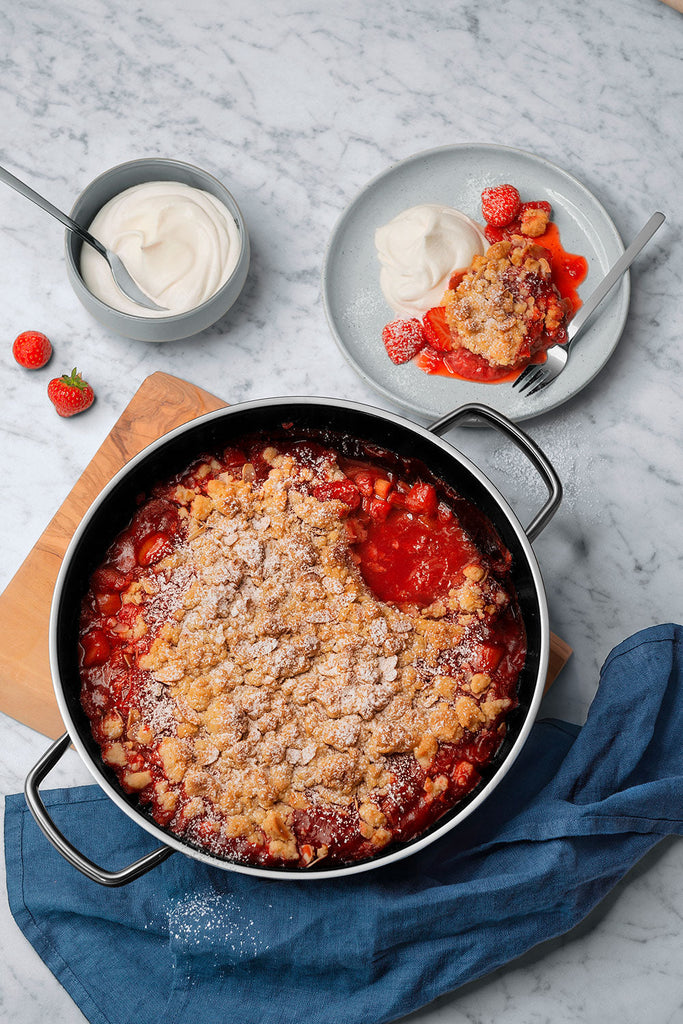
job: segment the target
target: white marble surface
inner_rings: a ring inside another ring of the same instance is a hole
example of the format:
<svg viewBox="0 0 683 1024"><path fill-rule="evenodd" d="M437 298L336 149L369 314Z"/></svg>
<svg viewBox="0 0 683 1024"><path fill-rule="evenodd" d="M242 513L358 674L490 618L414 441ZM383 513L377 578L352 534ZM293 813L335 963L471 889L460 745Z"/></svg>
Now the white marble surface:
<svg viewBox="0 0 683 1024"><path fill-rule="evenodd" d="M527 425L559 469L567 492L561 510L535 546L547 585L552 627L574 647L574 657L544 703L544 713L581 721L595 688L599 666L613 645L641 627L681 617L680 550L681 416L680 59L683 16L656 0L597 0L591 5L549 0L468 0L451 4L315 0L302 7L275 0L248 5L229 0L153 0L143 5L126 0L28 0L0 6L1 163L67 209L86 182L111 165L138 156L166 155L196 163L221 177L239 201L251 233L254 261L244 294L225 321L193 340L156 347L108 336L79 306L65 279L62 228L10 190L0 190L3 342L0 348L4 397L0 405L0 451L11 472L0 494L3 553L0 584L8 582L141 381L158 368L191 380L233 402L278 394L334 395L386 406L354 374L331 341L320 301L320 273L326 242L340 212L366 182L396 160L437 145L470 142L498 143L535 152L573 173L601 200L627 242L656 208L667 214L667 222L633 271L630 316L618 350L605 371L570 404ZM683 911L683 845L666 840L576 930L412 1016L415 1024L572 1021L665 1022L683 1020L683 975L680 958ZM76 1024L84 1018L19 933L2 899L0 915L4 952L0 975L0 1016L3 1020ZM480 460L525 516L537 498L529 471L487 432L459 432L454 442ZM0 715L0 777L3 793L15 792L47 743L42 736ZM87 375L98 394L94 408L73 420L58 420L44 394L48 378L75 365ZM16 368L10 350L14 335L27 328L44 330L57 350L51 366L33 376ZM50 778L51 786L91 781L73 752Z"/></svg>

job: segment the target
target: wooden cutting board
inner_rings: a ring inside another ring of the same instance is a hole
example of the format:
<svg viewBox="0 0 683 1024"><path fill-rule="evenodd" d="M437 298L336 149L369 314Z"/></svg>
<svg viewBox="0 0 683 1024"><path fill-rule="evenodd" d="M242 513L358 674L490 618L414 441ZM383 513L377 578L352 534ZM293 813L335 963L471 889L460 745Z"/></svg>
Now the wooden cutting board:
<svg viewBox="0 0 683 1024"><path fill-rule="evenodd" d="M0 597L0 635L4 639L0 657L0 710L51 738L59 737L65 730L53 692L48 657L48 626L52 594L62 559L75 529L92 502L106 484L125 463L150 443L165 433L202 414L224 407L227 403L190 383L162 372L156 372L145 380L3 593ZM551 684L571 654L571 647L552 634L547 687Z"/></svg>

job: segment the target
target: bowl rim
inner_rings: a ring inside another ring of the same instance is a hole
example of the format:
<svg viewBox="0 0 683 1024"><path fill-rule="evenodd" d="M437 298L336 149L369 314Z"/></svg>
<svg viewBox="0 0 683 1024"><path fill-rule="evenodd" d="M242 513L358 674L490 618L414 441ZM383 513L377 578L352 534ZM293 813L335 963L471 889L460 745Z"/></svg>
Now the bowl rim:
<svg viewBox="0 0 683 1024"><path fill-rule="evenodd" d="M70 243L76 236L70 229L65 229L65 255L73 286L81 288L91 302L106 315L140 325L146 324L173 325L198 314L217 301L234 282L242 270L244 261L249 261L250 245L245 221L239 206L230 190L213 174L194 164L165 157L144 157L126 161L109 168L90 181L78 194L69 212L71 217L79 223L75 210L88 192L100 183L120 173L129 168L161 163L195 173L213 182L230 202L224 204L236 222L241 242L238 260L229 277L220 288L200 304L186 311L166 316L150 317L119 310L100 299L89 289L83 278ZM123 189L113 194L111 199L127 190ZM155 179L149 178L135 184L142 184ZM175 179L167 178L169 182Z"/></svg>

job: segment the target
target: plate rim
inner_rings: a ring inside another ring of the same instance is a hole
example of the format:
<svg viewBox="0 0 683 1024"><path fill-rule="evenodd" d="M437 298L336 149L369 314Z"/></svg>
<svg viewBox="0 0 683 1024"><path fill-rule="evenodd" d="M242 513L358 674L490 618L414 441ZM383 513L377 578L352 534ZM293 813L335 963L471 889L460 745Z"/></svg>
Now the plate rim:
<svg viewBox="0 0 683 1024"><path fill-rule="evenodd" d="M511 154L534 163L569 181L603 216L619 257L625 250L624 243L612 218L600 200L574 175L546 158L521 148L493 143L468 142L441 145L418 151L389 165L366 182L347 204L336 219L326 245L321 272L321 298L328 327L344 359L368 386L399 407L427 419L444 415L441 410L428 409L400 396L373 378L352 355L343 341L332 314L328 292L330 285L329 265L335 254L335 242L356 205L384 179L411 163L446 153L469 150L486 150L504 154ZM575 390L551 404L519 414L503 413L516 423L540 416L555 409L576 397L604 368L614 353L625 328L630 306L630 270L622 275L616 294L620 295L621 307L615 320L615 339L604 360ZM453 400L453 409L469 399L463 396Z"/></svg>

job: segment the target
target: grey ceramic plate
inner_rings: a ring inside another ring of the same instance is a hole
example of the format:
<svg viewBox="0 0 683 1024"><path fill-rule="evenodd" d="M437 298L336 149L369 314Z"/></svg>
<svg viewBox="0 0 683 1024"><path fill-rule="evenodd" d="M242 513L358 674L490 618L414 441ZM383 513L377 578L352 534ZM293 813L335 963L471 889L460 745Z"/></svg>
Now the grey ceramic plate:
<svg viewBox="0 0 683 1024"><path fill-rule="evenodd" d="M551 203L565 250L587 257L589 272L578 293L586 299L625 249L615 226L601 204L580 182L548 161L517 149L475 144L450 146L422 152L395 165L371 181L340 217L330 240L323 270L323 301L330 328L343 354L363 379L384 396L408 410L428 418L440 416L463 403L483 402L518 422L554 408L575 395L603 368L617 345L626 320L630 290L628 272L606 299L574 350L563 374L555 383L529 399L517 393L510 384L479 384L425 374L411 363L396 367L388 358L380 337L383 325L397 316L383 298L379 284L379 266L374 245L374 231L401 211L423 202L452 206L480 221L480 194L490 184L509 182L519 188L523 201L545 199Z"/></svg>

